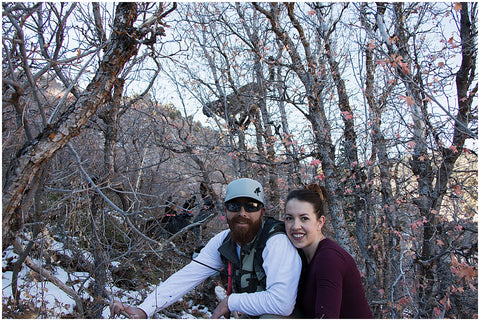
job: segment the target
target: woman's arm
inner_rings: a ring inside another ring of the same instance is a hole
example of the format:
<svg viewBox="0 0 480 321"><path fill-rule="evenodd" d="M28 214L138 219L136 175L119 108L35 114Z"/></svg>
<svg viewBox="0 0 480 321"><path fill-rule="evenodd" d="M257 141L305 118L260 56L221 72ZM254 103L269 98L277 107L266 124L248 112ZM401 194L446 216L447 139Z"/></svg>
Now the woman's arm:
<svg viewBox="0 0 480 321"><path fill-rule="evenodd" d="M311 274L314 278L314 281L316 285L317 293L315 300L315 318L331 318L338 319L340 314L342 299L343 276L346 263L342 256L336 251L328 248L320 251L314 258Z"/></svg>

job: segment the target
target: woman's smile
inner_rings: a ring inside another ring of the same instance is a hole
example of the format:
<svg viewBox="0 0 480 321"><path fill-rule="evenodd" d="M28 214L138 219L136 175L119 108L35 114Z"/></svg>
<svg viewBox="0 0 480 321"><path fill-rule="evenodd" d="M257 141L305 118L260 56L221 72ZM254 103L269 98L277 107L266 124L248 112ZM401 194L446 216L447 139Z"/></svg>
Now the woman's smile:
<svg viewBox="0 0 480 321"><path fill-rule="evenodd" d="M292 233L291 235L294 241L301 241L305 236L305 234L303 233Z"/></svg>
<svg viewBox="0 0 480 321"><path fill-rule="evenodd" d="M322 228L325 219L323 215L321 218L317 218L313 207L311 203L295 199L291 199L286 203L285 222L285 226L287 235L292 243L296 248L301 249L306 253L307 259L311 259L319 243L324 237L322 233Z"/></svg>

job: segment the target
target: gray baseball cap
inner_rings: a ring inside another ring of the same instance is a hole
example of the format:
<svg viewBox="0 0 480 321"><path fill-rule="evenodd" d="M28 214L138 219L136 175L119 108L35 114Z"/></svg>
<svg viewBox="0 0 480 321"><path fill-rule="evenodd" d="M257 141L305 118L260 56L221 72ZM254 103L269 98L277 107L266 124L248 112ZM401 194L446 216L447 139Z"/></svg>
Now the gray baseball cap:
<svg viewBox="0 0 480 321"><path fill-rule="evenodd" d="M235 198L246 197L254 199L264 204L264 193L262 185L257 181L252 179L246 178L240 178L229 183L227 187L224 203Z"/></svg>

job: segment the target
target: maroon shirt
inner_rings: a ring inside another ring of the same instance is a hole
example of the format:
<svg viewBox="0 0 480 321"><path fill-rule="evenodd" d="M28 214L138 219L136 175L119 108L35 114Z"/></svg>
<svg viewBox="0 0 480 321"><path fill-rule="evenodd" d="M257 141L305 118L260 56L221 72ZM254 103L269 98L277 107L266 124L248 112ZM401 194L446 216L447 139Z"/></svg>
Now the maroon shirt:
<svg viewBox="0 0 480 321"><path fill-rule="evenodd" d="M335 242L329 239L325 239L320 242L312 260L308 265L304 260L304 267L302 273L302 277L297 297L297 307L303 313L305 318L348 318L352 319L357 318L374 318L367 301L361 280L360 273L352 256Z"/></svg>

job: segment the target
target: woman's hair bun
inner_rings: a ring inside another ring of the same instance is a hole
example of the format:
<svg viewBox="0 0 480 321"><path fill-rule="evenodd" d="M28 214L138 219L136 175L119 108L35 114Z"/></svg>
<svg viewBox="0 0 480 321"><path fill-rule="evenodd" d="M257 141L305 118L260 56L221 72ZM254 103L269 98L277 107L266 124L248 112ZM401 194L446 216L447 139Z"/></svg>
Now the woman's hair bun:
<svg viewBox="0 0 480 321"><path fill-rule="evenodd" d="M317 184L315 183L313 183L306 186L305 185L305 189L311 191L316 192L319 196L321 201L324 201L326 196L324 192L324 189Z"/></svg>

